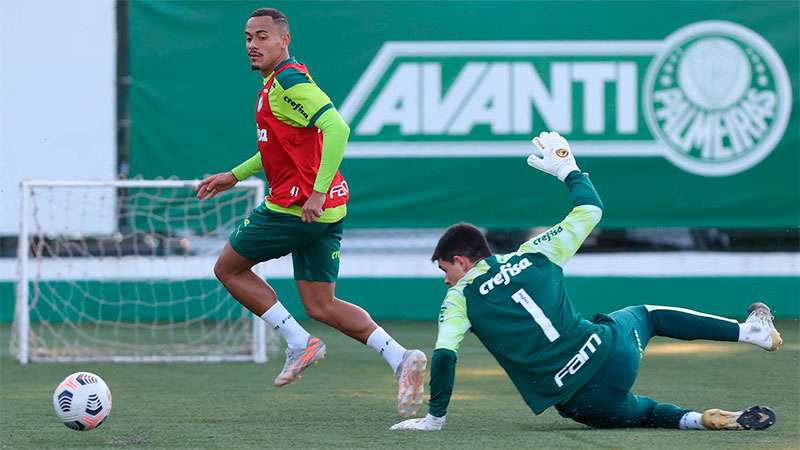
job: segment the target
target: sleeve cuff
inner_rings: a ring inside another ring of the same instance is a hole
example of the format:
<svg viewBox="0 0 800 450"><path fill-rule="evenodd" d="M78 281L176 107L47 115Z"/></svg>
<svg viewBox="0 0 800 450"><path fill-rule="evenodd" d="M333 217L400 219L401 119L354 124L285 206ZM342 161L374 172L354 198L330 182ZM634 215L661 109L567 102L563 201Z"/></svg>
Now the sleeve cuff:
<svg viewBox="0 0 800 450"><path fill-rule="evenodd" d="M333 108L333 104L332 103L328 103L328 104L322 107L313 115L309 121L307 128L311 128L316 125L315 124L317 120L323 113L329 109Z"/></svg>
<svg viewBox="0 0 800 450"><path fill-rule="evenodd" d="M231 170L231 172L238 181L242 181L249 177L249 174L246 168L238 167L235 168Z"/></svg>
<svg viewBox="0 0 800 450"><path fill-rule="evenodd" d="M577 169L574 169L565 177L564 182L567 183L571 182L577 179L587 176L588 175L584 173Z"/></svg>
<svg viewBox="0 0 800 450"><path fill-rule="evenodd" d="M255 174L263 168L261 159L260 152L256 152L253 156L244 162L240 164L231 170L231 172L238 181L241 181Z"/></svg>
<svg viewBox="0 0 800 450"><path fill-rule="evenodd" d="M603 203L588 176L588 175L577 170L569 174L565 180L565 183L569 189L572 200L575 207L583 205L593 205L603 209Z"/></svg>

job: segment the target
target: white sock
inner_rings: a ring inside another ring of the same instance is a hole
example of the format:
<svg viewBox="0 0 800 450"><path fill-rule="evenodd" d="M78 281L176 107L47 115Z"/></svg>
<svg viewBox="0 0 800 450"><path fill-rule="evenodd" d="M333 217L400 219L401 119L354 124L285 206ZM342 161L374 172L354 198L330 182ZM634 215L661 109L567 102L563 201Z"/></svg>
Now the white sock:
<svg viewBox="0 0 800 450"><path fill-rule="evenodd" d="M261 319L277 330L286 341L289 348L298 349L306 347L310 335L293 317L280 302L278 302L261 315Z"/></svg>
<svg viewBox="0 0 800 450"><path fill-rule="evenodd" d="M688 412L681 417L679 424L679 428L683 430L704 430L705 428L702 424L702 414L697 412Z"/></svg>
<svg viewBox="0 0 800 450"><path fill-rule="evenodd" d="M401 362L406 349L398 343L382 328L378 326L367 339L367 345L377 351L386 361L391 367L394 373Z"/></svg>
<svg viewBox="0 0 800 450"><path fill-rule="evenodd" d="M738 341L741 342L749 342L750 334L751 324L747 323L739 323L739 332Z"/></svg>
<svg viewBox="0 0 800 450"><path fill-rule="evenodd" d="M771 344L769 341L769 330L757 325L746 323L739 323L739 334L738 341L752 344L764 348L769 348Z"/></svg>

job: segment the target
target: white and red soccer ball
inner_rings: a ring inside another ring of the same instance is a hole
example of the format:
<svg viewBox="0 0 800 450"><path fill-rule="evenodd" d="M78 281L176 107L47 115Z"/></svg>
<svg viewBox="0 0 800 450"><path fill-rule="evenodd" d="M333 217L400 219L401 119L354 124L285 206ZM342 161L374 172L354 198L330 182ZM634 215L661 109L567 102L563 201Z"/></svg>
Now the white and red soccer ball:
<svg viewBox="0 0 800 450"><path fill-rule="evenodd" d="M110 390L102 378L90 372L76 372L66 377L58 386L53 395L53 403L56 414L65 426L78 431L88 431L100 426L107 418L112 406L112 398Z"/></svg>

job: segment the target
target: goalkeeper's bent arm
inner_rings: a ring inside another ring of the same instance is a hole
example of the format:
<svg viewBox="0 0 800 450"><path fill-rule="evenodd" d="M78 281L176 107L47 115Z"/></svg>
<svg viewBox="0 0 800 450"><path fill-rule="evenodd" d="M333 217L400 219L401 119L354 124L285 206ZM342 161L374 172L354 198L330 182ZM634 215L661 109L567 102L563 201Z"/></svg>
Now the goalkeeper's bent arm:
<svg viewBox="0 0 800 450"><path fill-rule="evenodd" d="M575 254L582 244L602 218L603 204L598 194L588 176L578 170L574 170L563 180L569 189L574 208L563 221L524 243L520 248L519 252L537 252L545 254L551 261L562 267Z"/></svg>

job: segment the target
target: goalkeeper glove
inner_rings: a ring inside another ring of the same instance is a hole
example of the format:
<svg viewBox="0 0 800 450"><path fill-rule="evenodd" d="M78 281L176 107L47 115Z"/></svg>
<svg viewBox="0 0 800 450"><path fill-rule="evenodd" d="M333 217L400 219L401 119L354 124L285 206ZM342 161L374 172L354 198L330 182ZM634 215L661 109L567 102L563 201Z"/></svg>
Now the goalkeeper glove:
<svg viewBox="0 0 800 450"><path fill-rule="evenodd" d="M428 414L424 418L410 419L396 424L390 427L390 430L405 430L428 431L438 431L442 429L446 421L446 416L438 417Z"/></svg>
<svg viewBox="0 0 800 450"><path fill-rule="evenodd" d="M543 132L537 137L533 138L532 142L536 148L537 151L541 152L541 157L536 153L530 155L527 159L528 164L537 169L555 176L563 182L571 172L579 169L566 139L561 136L556 132Z"/></svg>

